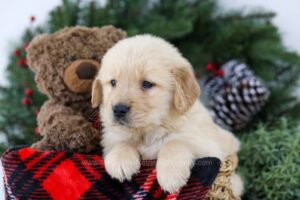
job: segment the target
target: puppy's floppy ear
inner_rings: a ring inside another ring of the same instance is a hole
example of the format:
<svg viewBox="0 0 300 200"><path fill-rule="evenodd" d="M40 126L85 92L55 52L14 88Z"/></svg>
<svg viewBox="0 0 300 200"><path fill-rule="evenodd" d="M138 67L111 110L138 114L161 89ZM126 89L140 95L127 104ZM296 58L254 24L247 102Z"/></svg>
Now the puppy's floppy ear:
<svg viewBox="0 0 300 200"><path fill-rule="evenodd" d="M176 110L181 114L183 114L188 111L195 102L200 95L200 88L191 69L187 67L177 67L171 72L174 76L175 80L175 85L173 99L173 103Z"/></svg>
<svg viewBox="0 0 300 200"><path fill-rule="evenodd" d="M98 107L101 104L102 100L102 87L100 81L97 79L95 79L93 83L92 90L92 96L91 101L93 109L94 108Z"/></svg>

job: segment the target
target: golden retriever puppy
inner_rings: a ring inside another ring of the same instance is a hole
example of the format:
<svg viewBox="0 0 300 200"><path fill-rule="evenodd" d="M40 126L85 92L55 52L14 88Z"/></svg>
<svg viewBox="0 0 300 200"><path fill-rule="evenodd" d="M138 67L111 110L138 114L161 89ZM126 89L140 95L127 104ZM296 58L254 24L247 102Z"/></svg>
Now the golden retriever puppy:
<svg viewBox="0 0 300 200"><path fill-rule="evenodd" d="M199 101L200 89L193 72L191 64L181 55L175 47L162 39L149 35L141 35L122 40L113 47L104 55L99 73L94 81L92 95L92 103L93 107L101 106L101 117L104 127L104 131L101 143L103 147L104 159L107 172L113 177L121 181L131 179L132 175L138 173L140 166L140 159L157 159L157 172L158 182L164 190L173 193L185 185L190 175L190 169L195 159L208 156L217 157L224 161L225 157L237 152L239 148L239 141L230 133L217 126L212 120L208 112ZM242 185L239 176L233 180L237 193L241 193Z"/></svg>

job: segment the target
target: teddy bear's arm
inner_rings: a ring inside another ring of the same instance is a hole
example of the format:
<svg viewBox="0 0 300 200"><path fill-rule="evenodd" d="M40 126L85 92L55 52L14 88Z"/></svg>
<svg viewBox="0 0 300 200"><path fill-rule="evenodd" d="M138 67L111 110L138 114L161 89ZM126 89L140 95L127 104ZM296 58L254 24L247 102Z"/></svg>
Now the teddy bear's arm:
<svg viewBox="0 0 300 200"><path fill-rule="evenodd" d="M100 137L100 131L94 128L91 123L86 120L81 114L76 112L69 107L55 103L50 100L48 100L42 107L37 119L40 130L43 137L41 140L33 144L32 147L41 150L70 150L78 152L88 152L99 149Z"/></svg>

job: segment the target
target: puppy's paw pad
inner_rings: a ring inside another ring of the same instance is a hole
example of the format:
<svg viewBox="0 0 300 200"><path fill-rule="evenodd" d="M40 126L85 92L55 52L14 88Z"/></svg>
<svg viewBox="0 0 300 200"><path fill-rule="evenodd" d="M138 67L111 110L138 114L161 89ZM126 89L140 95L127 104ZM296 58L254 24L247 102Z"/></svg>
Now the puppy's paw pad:
<svg viewBox="0 0 300 200"><path fill-rule="evenodd" d="M166 191L170 193L175 193L179 191L187 182L189 177L190 177L190 166L189 164L177 165L159 162L157 166L157 176L158 182L164 191Z"/></svg>
<svg viewBox="0 0 300 200"><path fill-rule="evenodd" d="M140 168L140 163L139 156L134 154L128 154L128 152L118 153L110 152L112 153L107 154L104 161L105 163L105 167L108 174L112 177L117 179L122 182L125 180L131 180L132 176L138 172Z"/></svg>

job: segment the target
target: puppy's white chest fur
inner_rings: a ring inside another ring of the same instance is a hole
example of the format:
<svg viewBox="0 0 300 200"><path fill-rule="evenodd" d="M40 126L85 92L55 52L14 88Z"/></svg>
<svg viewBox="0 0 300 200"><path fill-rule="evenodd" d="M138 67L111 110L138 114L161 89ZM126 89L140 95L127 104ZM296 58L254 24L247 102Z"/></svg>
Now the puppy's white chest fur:
<svg viewBox="0 0 300 200"><path fill-rule="evenodd" d="M169 136L163 129L159 129L154 132L150 133L146 133L142 135L138 144L137 143L137 148L142 158L143 159L147 160L148 159L156 159L158 155L158 153L164 143L168 140Z"/></svg>

